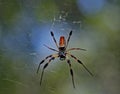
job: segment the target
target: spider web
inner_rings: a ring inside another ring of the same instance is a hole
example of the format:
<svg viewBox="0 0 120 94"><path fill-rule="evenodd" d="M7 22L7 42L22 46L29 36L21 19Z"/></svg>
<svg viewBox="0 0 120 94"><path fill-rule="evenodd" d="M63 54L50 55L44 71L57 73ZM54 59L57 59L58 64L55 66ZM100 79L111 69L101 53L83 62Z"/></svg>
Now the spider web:
<svg viewBox="0 0 120 94"><path fill-rule="evenodd" d="M55 15L54 18L52 20L52 24L50 30L54 30L54 27L55 29L57 25L61 26L59 29L59 30L64 31L68 31L69 33L70 30L74 30L74 28L75 30L74 25L77 25L80 29L81 25L81 21L79 20L75 21L74 19L72 22L68 22L68 20L67 20L70 14L69 12L65 11L60 11L58 16L56 17ZM73 26L70 26L71 25Z"/></svg>

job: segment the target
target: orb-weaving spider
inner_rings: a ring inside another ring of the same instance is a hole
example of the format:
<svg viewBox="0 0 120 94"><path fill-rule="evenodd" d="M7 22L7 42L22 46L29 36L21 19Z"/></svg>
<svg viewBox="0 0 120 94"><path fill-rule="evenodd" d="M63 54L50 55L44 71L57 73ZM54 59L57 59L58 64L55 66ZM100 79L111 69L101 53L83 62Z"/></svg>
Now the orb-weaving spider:
<svg viewBox="0 0 120 94"><path fill-rule="evenodd" d="M41 85L44 72L45 69L51 61L52 60L54 60L56 58L60 58L60 60L66 60L68 64L70 69L70 73L72 78L73 87L75 88L74 78L73 73L73 71L71 67L71 63L69 59L68 60L68 56L69 56L76 60L76 62L77 62L83 66L88 73L92 76L94 75L86 68L86 67L82 62L73 55L69 53L69 51L74 50L80 50L87 51L85 49L79 48L74 48L66 49L68 45L70 38L72 34L72 31L70 31L69 36L67 40L67 43L64 36L61 36L59 42L59 47L54 36L53 32L51 32L51 36L52 36L55 43L58 49L58 50L52 48L45 45L44 46L51 50L58 52L56 54L52 54L48 56L40 62L38 67L37 72L38 74L39 69L41 64L43 64L45 60L50 59L48 61L44 66L42 72L40 81L40 85Z"/></svg>

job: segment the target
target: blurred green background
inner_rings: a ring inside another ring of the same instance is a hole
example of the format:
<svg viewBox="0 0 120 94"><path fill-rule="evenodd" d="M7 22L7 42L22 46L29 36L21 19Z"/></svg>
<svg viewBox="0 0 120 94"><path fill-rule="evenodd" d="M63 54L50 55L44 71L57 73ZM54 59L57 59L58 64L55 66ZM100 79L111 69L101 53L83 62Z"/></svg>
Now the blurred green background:
<svg viewBox="0 0 120 94"><path fill-rule="evenodd" d="M57 0L0 0L0 94L119 94L120 86L120 25L120 0L63 0L65 1ZM63 35L67 38L69 33L72 29L73 34L71 37L68 48L75 47L79 47L87 49L87 51L72 51L71 54L73 54L83 62L94 75L94 77L92 77L85 71L83 67L76 62L71 58L70 58L74 72L75 83L76 87L75 89L73 88L70 74L68 65L65 61L61 61L57 59L50 63L45 72L41 87L39 84L41 72L43 65L41 68L39 74L35 74L40 61L47 56L54 53L54 52L50 50L43 46L43 44L49 45L51 47L56 48L49 31L53 31L55 35L57 41L59 41L59 36Z"/></svg>

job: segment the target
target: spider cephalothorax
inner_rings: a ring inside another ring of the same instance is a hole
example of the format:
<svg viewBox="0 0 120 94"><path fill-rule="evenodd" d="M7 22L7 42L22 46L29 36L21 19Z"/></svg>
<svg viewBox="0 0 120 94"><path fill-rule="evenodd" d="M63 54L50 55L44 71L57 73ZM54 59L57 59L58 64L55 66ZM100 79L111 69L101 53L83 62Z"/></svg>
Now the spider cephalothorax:
<svg viewBox="0 0 120 94"><path fill-rule="evenodd" d="M68 41L66 41L64 36L61 36L59 42L59 47L58 45L53 33L54 32L51 32L51 36L52 36L55 43L58 49L58 50L52 48L45 45L43 46L45 46L49 49L57 52L58 53L54 54L48 56L40 62L38 67L37 72L38 74L39 69L41 64L43 64L45 60L50 59L48 61L44 66L42 72L40 82L40 84L41 86L44 71L45 69L51 61L52 60L54 60L56 58L60 58L60 60L66 60L70 68L70 73L72 77L73 88L74 87L75 88L74 80L73 71L71 67L71 63L69 59L67 57L69 56L73 58L74 59L84 67L91 76L93 76L93 75L86 67L82 62L73 55L69 53L69 51L74 50L80 50L87 51L85 49L77 48L73 48L67 49L68 44L71 36L72 34L72 30L69 34L69 36L67 40Z"/></svg>

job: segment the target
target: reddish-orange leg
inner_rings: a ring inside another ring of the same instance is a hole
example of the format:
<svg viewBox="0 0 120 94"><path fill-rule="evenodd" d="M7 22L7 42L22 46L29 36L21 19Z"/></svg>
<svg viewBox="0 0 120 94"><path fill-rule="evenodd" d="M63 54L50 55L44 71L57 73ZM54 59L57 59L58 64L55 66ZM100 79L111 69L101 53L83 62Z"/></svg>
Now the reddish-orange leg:
<svg viewBox="0 0 120 94"><path fill-rule="evenodd" d="M73 87L75 88L74 78L73 71L72 69L70 60L68 58L66 59L66 56L69 56L76 60L77 62L81 64L90 75L93 76L93 75L82 62L73 55L68 53L70 52L68 51L77 50L81 50L86 51L86 49L78 48L73 48L67 49L68 44L72 34L72 31L70 31L67 41L67 44L64 36L61 36L59 42L59 47L53 33L52 31L51 34L51 35L58 49L57 50L53 48L46 46L48 45L43 45L49 49L54 51L58 53L56 54L50 55L48 56L40 62L38 66L37 72L37 74L40 68L40 65L44 63L48 58L49 60L48 61L44 66L42 70L42 72L40 80L40 85L41 85L44 72L44 71L47 67L50 62L56 58L58 58L59 56L60 60L68 60L67 61L68 65L69 63L70 72L72 79Z"/></svg>

